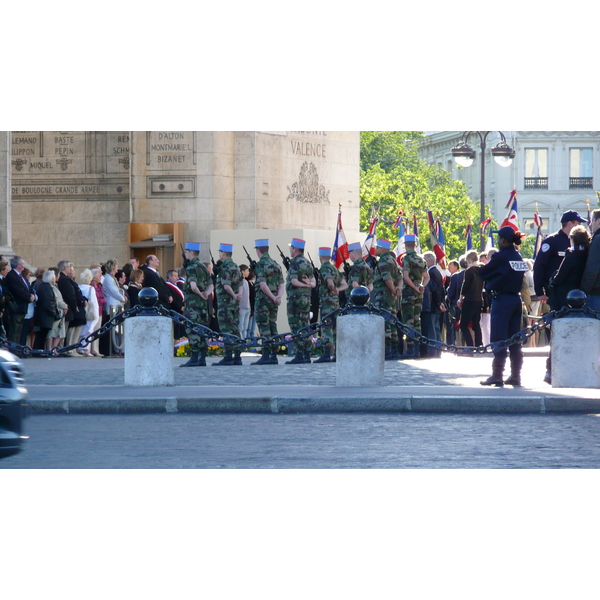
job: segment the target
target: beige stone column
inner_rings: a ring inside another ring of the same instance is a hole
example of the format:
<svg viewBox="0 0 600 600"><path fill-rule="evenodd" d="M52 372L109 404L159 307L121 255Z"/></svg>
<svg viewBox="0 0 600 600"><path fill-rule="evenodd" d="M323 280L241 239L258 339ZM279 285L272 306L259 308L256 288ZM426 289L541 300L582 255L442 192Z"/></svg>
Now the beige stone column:
<svg viewBox="0 0 600 600"><path fill-rule="evenodd" d="M10 141L11 137L10 132L0 131L0 254L4 256L12 254L12 230L11 207L11 174L10 151Z"/></svg>

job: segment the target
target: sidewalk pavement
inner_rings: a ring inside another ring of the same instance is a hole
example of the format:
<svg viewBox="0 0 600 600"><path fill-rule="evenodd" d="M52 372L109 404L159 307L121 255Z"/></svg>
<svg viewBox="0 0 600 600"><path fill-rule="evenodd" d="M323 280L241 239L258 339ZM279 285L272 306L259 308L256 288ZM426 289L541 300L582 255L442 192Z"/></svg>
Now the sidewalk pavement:
<svg viewBox="0 0 600 600"><path fill-rule="evenodd" d="M446 353L439 359L400 361L386 361L384 383L381 387L336 387L336 364L286 365L282 356L278 366L250 366L259 355L242 354L243 366L211 367L219 358L207 358L208 367L178 368L188 359L174 358L175 386L155 387L124 386L124 360L120 358L28 358L23 361L32 414L110 414L195 412L219 413L386 412L476 413L577 413L600 414L599 390L580 388L553 388L543 382L547 349L526 349L522 388L483 388L478 382L490 375L492 355L459 357Z"/></svg>

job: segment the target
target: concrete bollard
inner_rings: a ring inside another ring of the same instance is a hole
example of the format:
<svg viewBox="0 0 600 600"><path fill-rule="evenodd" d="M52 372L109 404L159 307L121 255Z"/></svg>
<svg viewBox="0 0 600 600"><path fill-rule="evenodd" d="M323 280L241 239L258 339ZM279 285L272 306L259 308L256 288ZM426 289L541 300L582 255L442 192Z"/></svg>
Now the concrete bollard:
<svg viewBox="0 0 600 600"><path fill-rule="evenodd" d="M174 386L173 351L173 323L170 318L157 316L136 316L125 319L124 323L125 331L125 345L124 368L125 385L132 386Z"/></svg>
<svg viewBox="0 0 600 600"><path fill-rule="evenodd" d="M566 317L553 320L551 328L552 372L552 387L600 388L600 320L592 318Z"/></svg>
<svg viewBox="0 0 600 600"><path fill-rule="evenodd" d="M385 321L381 316L367 313L350 312L352 313L337 318L336 365L336 386L383 386L385 359Z"/></svg>

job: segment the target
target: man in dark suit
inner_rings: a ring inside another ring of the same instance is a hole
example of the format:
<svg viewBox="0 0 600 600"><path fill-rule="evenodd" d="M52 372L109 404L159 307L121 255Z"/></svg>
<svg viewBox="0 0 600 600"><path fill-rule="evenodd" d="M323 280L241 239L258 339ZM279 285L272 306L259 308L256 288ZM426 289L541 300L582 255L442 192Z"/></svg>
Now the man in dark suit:
<svg viewBox="0 0 600 600"><path fill-rule="evenodd" d="M166 283L158 271L160 260L154 255L147 256L145 264L139 268L144 272L143 287L154 287L158 293L159 299L159 303L165 307L169 308L173 298L171 293Z"/></svg>
<svg viewBox="0 0 600 600"><path fill-rule="evenodd" d="M11 269L4 279L4 284L7 290L11 295L15 303L15 309L9 313L7 338L12 342L19 343L24 320L26 315L29 303L34 302L36 298L28 281L22 275L25 265L24 259L20 256L14 256L10 261Z"/></svg>

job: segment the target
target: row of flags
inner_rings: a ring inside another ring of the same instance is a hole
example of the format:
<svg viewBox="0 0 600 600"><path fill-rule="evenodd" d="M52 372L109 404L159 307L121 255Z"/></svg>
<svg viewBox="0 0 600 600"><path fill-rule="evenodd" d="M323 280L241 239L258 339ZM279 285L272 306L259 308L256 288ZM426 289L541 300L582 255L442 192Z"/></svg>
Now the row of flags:
<svg viewBox="0 0 600 600"><path fill-rule="evenodd" d="M413 215L411 232L410 220L400 211L392 227L398 230L398 241L394 251L399 263L406 252L404 241L404 236L408 233L414 234L417 240L416 251L421 254L417 217ZM440 266L445 269L445 239L442 226L439 218L434 220L432 211L427 211L427 219L429 227L430 244ZM348 245L342 226L342 213L340 205L337 222L336 235L331 257L338 269L349 258ZM518 217L517 190L512 190L506 207L508 211L499 228L509 226L518 231ZM370 255L374 256L377 239L377 226L379 219L375 214L370 223L369 230L362 248L363 257ZM537 206L533 217L537 230L533 258L537 256L543 237L542 231L544 222L540 215ZM486 237L485 252L494 246L491 217L480 223L480 233ZM473 249L473 227L469 222L464 233L467 252ZM590 204L588 200L588 223L591 223Z"/></svg>

